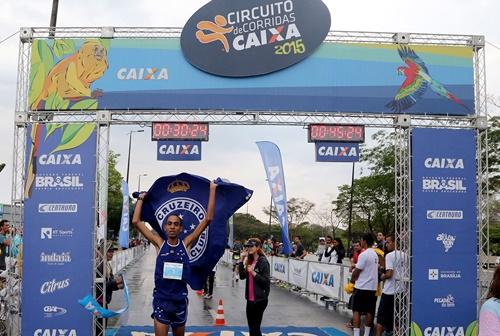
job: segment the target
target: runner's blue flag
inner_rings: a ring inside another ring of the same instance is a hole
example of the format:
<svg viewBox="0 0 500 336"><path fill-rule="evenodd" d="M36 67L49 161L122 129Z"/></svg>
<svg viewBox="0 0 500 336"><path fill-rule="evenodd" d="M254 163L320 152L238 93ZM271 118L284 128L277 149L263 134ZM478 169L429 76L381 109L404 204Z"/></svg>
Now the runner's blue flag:
<svg viewBox="0 0 500 336"><path fill-rule="evenodd" d="M158 234L166 241L167 237L161 227L165 218L172 214L180 215L183 221L183 231L181 235L181 239L190 234L205 217L208 204L210 180L202 177L185 173L179 175L162 177L156 180L149 190L143 205L141 219L149 223ZM225 181L219 178L215 181L217 185L215 203L215 214L212 222L191 247L189 252L190 264L189 270L183 270L183 279L195 290L202 289L206 277L216 264L224 252L227 242L226 228L228 219L243 205L249 200L253 192L245 187ZM133 197L138 197L136 192Z"/></svg>
<svg viewBox="0 0 500 336"><path fill-rule="evenodd" d="M281 154L277 145L271 142L265 141L256 143L260 151L263 162L273 201L281 227L281 233L283 245L283 253L290 256L291 248L288 233L287 201L283 167L282 164Z"/></svg>
<svg viewBox="0 0 500 336"><path fill-rule="evenodd" d="M130 222L129 211L129 196L128 185L126 181L122 180L122 186L121 188L123 197L121 221L119 235L119 245L123 248L129 248L129 226Z"/></svg>

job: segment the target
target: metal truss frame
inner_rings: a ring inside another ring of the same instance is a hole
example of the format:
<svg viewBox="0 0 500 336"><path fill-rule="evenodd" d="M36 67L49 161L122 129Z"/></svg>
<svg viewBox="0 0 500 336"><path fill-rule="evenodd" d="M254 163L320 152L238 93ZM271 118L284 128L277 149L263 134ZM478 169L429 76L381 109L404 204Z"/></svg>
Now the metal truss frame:
<svg viewBox="0 0 500 336"><path fill-rule="evenodd" d="M472 35L424 34L383 32L364 32L330 31L325 41L329 43L366 43L459 46L471 46L474 52L474 71L476 116L452 116L379 114L344 111L319 112L313 111L280 111L264 110L260 111L236 110L139 110L85 111L50 111L36 112L30 110L28 101L31 46L35 39L49 37L49 33L54 33L55 38L179 38L182 30L178 27L162 28L145 28L101 27L85 28L76 27L72 28L21 28L20 35L19 62L15 117L14 164L12 190L12 205L23 205L23 197L26 135L27 125L38 122L53 123L68 123L83 122L96 124L98 133L95 200L96 222L94 234L95 265L94 295L105 291L104 280L104 267L105 257L106 236L100 238L98 230L106 230L109 136L111 125L134 125L145 126L157 121L201 121L219 125L266 125L305 126L311 123L339 123L362 124L368 127L395 128L395 147L396 197L395 201L396 241L398 248L405 256L403 275L401 279L404 291L395 296L395 335L406 335L410 334L411 280L411 161L410 140L412 127L463 128L477 129L478 197L478 238L480 267L485 264L488 253L488 207L487 132L484 126L487 117L485 69L484 37ZM21 313L8 319L11 335L19 333ZM484 279L479 268L478 273L478 306L485 297ZM102 320L94 319L95 335L104 335L104 325ZM11 292L16 296L12 286Z"/></svg>

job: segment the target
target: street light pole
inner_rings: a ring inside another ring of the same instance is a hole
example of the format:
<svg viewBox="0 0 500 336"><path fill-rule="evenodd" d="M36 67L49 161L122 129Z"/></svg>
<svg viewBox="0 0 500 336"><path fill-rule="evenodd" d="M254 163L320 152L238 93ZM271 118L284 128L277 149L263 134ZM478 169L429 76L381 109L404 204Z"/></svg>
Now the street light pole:
<svg viewBox="0 0 500 336"><path fill-rule="evenodd" d="M269 229L268 237L270 240L271 236L271 228L272 212L272 196L271 194L270 203L270 209L269 213L270 211L269 220L269 227L268 231Z"/></svg>
<svg viewBox="0 0 500 336"><path fill-rule="evenodd" d="M50 30L49 35L50 37L54 37L55 35L55 29L57 21L58 7L59 0L53 0L52 7L50 23Z"/></svg>
<svg viewBox="0 0 500 336"><path fill-rule="evenodd" d="M140 174L138 177L138 187L137 191L140 192L141 190L140 185L141 187L141 177L143 176L147 176L147 174Z"/></svg>
<svg viewBox="0 0 500 336"><path fill-rule="evenodd" d="M141 129L142 130L130 131L129 134L129 138L128 155L127 166L126 177L126 181L128 185L129 179L129 173L130 163L131 147L132 133L136 133L143 132L145 131Z"/></svg>
<svg viewBox="0 0 500 336"><path fill-rule="evenodd" d="M349 251L352 238L352 221L353 203L354 183L355 161L354 163L353 161L352 168L351 187L350 193L349 212L348 232L348 247L347 245L348 251Z"/></svg>

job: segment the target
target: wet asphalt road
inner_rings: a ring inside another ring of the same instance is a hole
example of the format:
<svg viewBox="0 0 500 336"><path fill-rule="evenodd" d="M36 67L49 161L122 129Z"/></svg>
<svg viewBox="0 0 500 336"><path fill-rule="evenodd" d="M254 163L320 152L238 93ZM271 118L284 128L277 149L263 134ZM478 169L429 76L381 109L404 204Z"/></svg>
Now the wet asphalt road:
<svg viewBox="0 0 500 336"><path fill-rule="evenodd" d="M293 292L272 284L269 299L269 304L264 315L262 326L287 326L332 327L344 332L348 332L344 325L350 318L349 313L341 309L337 311L324 309L324 304L313 295L307 296ZM233 284L230 266L219 264L217 270L213 298L209 300L197 295L194 291L190 290L189 295L188 326L213 326L219 300L223 299L225 319L228 326L246 326L244 290L245 286L244 280ZM153 321L150 317L152 309L152 294L154 283L155 250L151 246L142 258L129 266L124 271L130 293L130 306L128 311L119 318L111 319L108 326L151 326ZM115 310L124 306L123 292L119 291L113 293L113 299L110 308Z"/></svg>

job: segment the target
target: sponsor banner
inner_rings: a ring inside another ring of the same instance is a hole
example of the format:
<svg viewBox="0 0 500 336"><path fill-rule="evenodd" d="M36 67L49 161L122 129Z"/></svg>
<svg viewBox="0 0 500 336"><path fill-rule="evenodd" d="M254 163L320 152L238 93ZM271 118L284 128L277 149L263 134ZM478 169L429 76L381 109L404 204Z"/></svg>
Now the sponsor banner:
<svg viewBox="0 0 500 336"><path fill-rule="evenodd" d="M185 60L177 38L121 38L115 39L35 39L32 44L30 75L29 105L32 110L165 109L210 110L214 109L268 111L285 111L373 113L393 113L443 115L474 115L474 89L473 48L469 46L440 46L418 45L335 43L324 42L311 56L290 68L262 76L235 78L214 76L198 69ZM90 73L84 80L68 74L78 59L85 63L84 73ZM217 57L205 57L206 53L200 53L209 61L219 61L225 69L242 70L246 64L230 64ZM217 41L201 47L222 49L222 44ZM402 91L402 84L411 81L408 87ZM258 65L267 66L266 62L258 61ZM304 0L293 0L301 6ZM257 47L247 50L254 52ZM422 75L415 73L418 68Z"/></svg>
<svg viewBox="0 0 500 336"><path fill-rule="evenodd" d="M270 327L262 326L262 335L291 336L348 336L342 331L334 328L326 327L321 328L313 327L293 327L289 326L285 327ZM234 326L224 326L220 327L206 326L186 326L186 333L189 335L198 335L205 334L213 336L222 336L226 335L233 336L249 336L248 327ZM117 331L116 336L127 336L131 335L138 336L154 336L154 330L152 326L121 326Z"/></svg>
<svg viewBox="0 0 500 336"><path fill-rule="evenodd" d="M331 21L329 9L321 0L288 0L284 1L268 0L262 0L251 2L244 0L216 0L210 2L197 11L184 26L181 37L181 45L184 56L192 65L202 70L215 75L233 77L242 77L266 74L286 68L303 60L313 53L321 44L329 32Z"/></svg>
<svg viewBox="0 0 500 336"><path fill-rule="evenodd" d="M201 141L157 141L157 160L162 161L201 161L201 150L202 148Z"/></svg>
<svg viewBox="0 0 500 336"><path fill-rule="evenodd" d="M477 261L475 244L470 244L470 237L475 237L477 220L476 199L476 139L474 130L429 129L414 129L412 136L412 224L413 228L412 261L412 324L415 334L440 335L443 329L447 335L464 335L469 325L476 320L476 295Z"/></svg>
<svg viewBox="0 0 500 336"><path fill-rule="evenodd" d="M289 278L288 282L297 286L304 288L306 288L308 279L308 265L309 263L302 260L293 259L289 259Z"/></svg>
<svg viewBox="0 0 500 336"><path fill-rule="evenodd" d="M276 144L266 141L257 142L257 143L262 159L272 197L273 204L276 210L281 227L281 236L283 244L283 254L290 255L292 250L288 235L288 227L287 204L286 192L284 174L280 150Z"/></svg>
<svg viewBox="0 0 500 336"><path fill-rule="evenodd" d="M153 228L163 239L167 240L166 233L162 229L164 221L171 214L177 214L183 221L183 230L180 235L181 239L192 233L205 218L209 199L210 180L202 177L185 173L176 175L164 176L156 180L147 193L142 210L142 219L150 224ZM253 192L240 185L228 182L219 178L214 181L217 185L214 218L192 246L188 253L189 259L189 265L182 275L184 280L195 290L203 288L203 282L222 256L227 245L227 222L234 213L249 200ZM138 197L136 192L133 197Z"/></svg>
<svg viewBox="0 0 500 336"><path fill-rule="evenodd" d="M93 274L92 232L95 223L94 206L96 152L96 137L95 124L34 124L29 126L27 143L24 218L24 277L31 280L23 284L22 301L22 311L29 317L22 320L22 335L52 335L52 330L59 330L66 335L92 334L92 317L88 314L84 314L76 301L92 290Z"/></svg>
<svg viewBox="0 0 500 336"><path fill-rule="evenodd" d="M317 162L359 162L359 143L348 143L326 142L315 142L315 153Z"/></svg>
<svg viewBox="0 0 500 336"><path fill-rule="evenodd" d="M276 257L272 256L272 265L271 276L279 280L288 282L289 280L289 269L288 258Z"/></svg>
<svg viewBox="0 0 500 336"><path fill-rule="evenodd" d="M315 293L321 294L325 296L337 299L340 299L340 294L343 287L341 276L342 266L339 265L311 262L309 264L308 276L307 289Z"/></svg>
<svg viewBox="0 0 500 336"><path fill-rule="evenodd" d="M126 249L129 248L129 226L130 222L129 209L129 192L128 185L126 181L122 180L122 184L121 188L122 194L122 210L120 227L119 236L119 244L121 247Z"/></svg>

